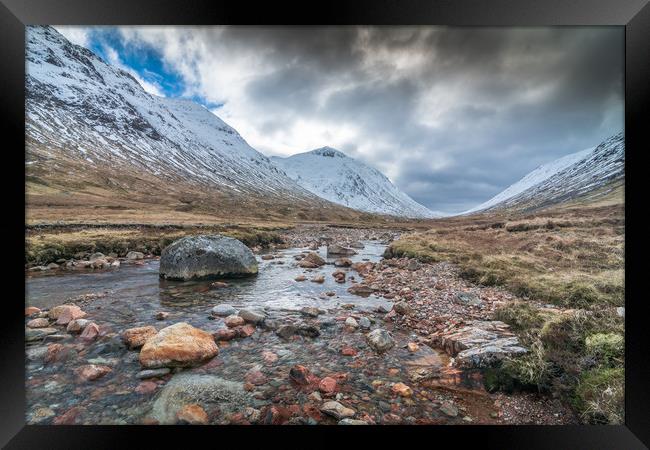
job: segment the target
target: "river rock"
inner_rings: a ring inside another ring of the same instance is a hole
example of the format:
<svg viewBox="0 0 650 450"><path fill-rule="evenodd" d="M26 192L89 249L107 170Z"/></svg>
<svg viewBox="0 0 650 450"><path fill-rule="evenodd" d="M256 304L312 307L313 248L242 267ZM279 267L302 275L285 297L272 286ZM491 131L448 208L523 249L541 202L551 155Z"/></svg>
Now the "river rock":
<svg viewBox="0 0 650 450"><path fill-rule="evenodd" d="M54 328L39 328L35 329L27 328L25 330L25 338L27 342L31 342L40 340L49 335L57 334L58 329Z"/></svg>
<svg viewBox="0 0 650 450"><path fill-rule="evenodd" d="M26 326L30 328L45 328L49 326L49 320L45 318L34 318L36 319L32 319L27 322Z"/></svg>
<svg viewBox="0 0 650 450"><path fill-rule="evenodd" d="M291 324L284 324L286 325L282 325L275 330L275 333L279 336L284 339L288 339L297 333L297 328L295 325Z"/></svg>
<svg viewBox="0 0 650 450"><path fill-rule="evenodd" d="M358 295L363 297L367 297L375 291L372 287L362 283L358 283L348 288L348 292L353 293L351 294Z"/></svg>
<svg viewBox="0 0 650 450"><path fill-rule="evenodd" d="M295 276L294 281L299 282L306 281L306 277L304 275L300 275L296 277Z"/></svg>
<svg viewBox="0 0 650 450"><path fill-rule="evenodd" d="M89 342L94 341L100 335L100 330L97 324L91 322L85 326L81 334L80 335L80 339L85 340L83 341Z"/></svg>
<svg viewBox="0 0 650 450"><path fill-rule="evenodd" d="M81 333L85 328L91 321L87 319L76 319L69 322L65 330L69 333Z"/></svg>
<svg viewBox="0 0 650 450"><path fill-rule="evenodd" d="M365 247L366 246L362 243L358 241L354 241L349 244L349 247L359 249L364 249Z"/></svg>
<svg viewBox="0 0 650 450"><path fill-rule="evenodd" d="M164 376L170 373L170 369L168 368L160 368L156 369L148 369L140 371L136 376L139 379L145 379Z"/></svg>
<svg viewBox="0 0 650 450"><path fill-rule="evenodd" d="M399 382L394 384L391 388L391 391L396 394L402 397L410 397L414 394L413 393L412 389L407 385L401 382Z"/></svg>
<svg viewBox="0 0 650 450"><path fill-rule="evenodd" d="M129 260L139 260L144 259L144 254L141 252L134 251L130 251L126 254L126 258Z"/></svg>
<svg viewBox="0 0 650 450"><path fill-rule="evenodd" d="M336 391L337 385L337 383L335 379L331 377L326 377L322 379L321 380L318 387L319 391L325 394L332 394Z"/></svg>
<svg viewBox="0 0 650 450"><path fill-rule="evenodd" d="M393 305L393 310L397 313L401 315L410 315L412 312L412 308L406 302L402 301L398 302Z"/></svg>
<svg viewBox="0 0 650 450"><path fill-rule="evenodd" d="M51 309L48 313L49 318L57 321L57 324L62 325L66 325L72 320L85 317L86 313L81 310L78 306L71 304L65 304L63 305L58 305Z"/></svg>
<svg viewBox="0 0 650 450"><path fill-rule="evenodd" d="M237 315L229 315L231 316L227 316L224 320L225 325L230 328L239 327L237 326L242 326L245 322L243 318Z"/></svg>
<svg viewBox="0 0 650 450"><path fill-rule="evenodd" d="M352 261L348 258L337 258L334 263L335 267L349 267L352 265Z"/></svg>
<svg viewBox="0 0 650 450"><path fill-rule="evenodd" d="M319 267L325 265L325 260L318 255L318 254L314 252L310 252L301 260L304 261L309 262Z"/></svg>
<svg viewBox="0 0 650 450"><path fill-rule="evenodd" d="M366 317L364 316L359 319L359 323L360 327L365 329L369 329L371 328L371 324L370 320Z"/></svg>
<svg viewBox="0 0 650 450"><path fill-rule="evenodd" d="M238 313L239 317L241 317L246 322L256 324L260 324L265 320L266 316L263 312L253 310L249 309L241 309Z"/></svg>
<svg viewBox="0 0 650 450"><path fill-rule="evenodd" d="M368 422L364 421L365 420L360 420L348 418L344 418L338 422L338 425L368 425Z"/></svg>
<svg viewBox="0 0 650 450"><path fill-rule="evenodd" d="M345 325L352 328L358 328L359 326L356 320L352 317L348 317L345 321Z"/></svg>
<svg viewBox="0 0 650 450"><path fill-rule="evenodd" d="M88 261L93 262L98 261L96 260L101 260L105 259L105 255L104 254L100 252L95 252L97 253L93 253L88 259Z"/></svg>
<svg viewBox="0 0 650 450"><path fill-rule="evenodd" d="M31 306L26 308L25 309L25 315L26 317L38 314L42 311L40 309L36 307Z"/></svg>
<svg viewBox="0 0 650 450"><path fill-rule="evenodd" d="M390 332L389 331L379 328L372 331L366 335L366 339L369 345L378 352L384 352L388 350L394 346L395 342Z"/></svg>
<svg viewBox="0 0 650 450"><path fill-rule="evenodd" d="M313 317L319 317L317 316L324 313L324 311L316 307L312 307L304 306L300 311L302 315Z"/></svg>
<svg viewBox="0 0 650 450"><path fill-rule="evenodd" d="M155 327L151 326L140 327L132 328L125 330L122 335L122 338L126 345L131 349L133 349L141 347L145 344L146 340L156 335L157 331Z"/></svg>
<svg viewBox="0 0 650 450"><path fill-rule="evenodd" d="M79 367L75 371L75 373L80 381L92 381L102 377L111 372L112 370L110 367L101 365L90 364Z"/></svg>
<svg viewBox="0 0 650 450"><path fill-rule="evenodd" d="M162 388L152 406L151 417L163 425L177 423L177 414L185 405L201 404L204 409L213 408L218 409L222 415L230 414L241 411L244 405L252 404L252 398L244 389L243 383L223 379L213 375L205 375L189 373L180 373L173 376L169 382Z"/></svg>
<svg viewBox="0 0 650 450"><path fill-rule="evenodd" d="M325 279L323 275L318 275L316 276L310 280L310 281L321 284L324 283Z"/></svg>
<svg viewBox="0 0 650 450"><path fill-rule="evenodd" d="M205 279L217 277L250 276L258 273L258 263L251 250L240 241L236 239L219 235L200 235L198 236L188 236L174 242L163 250L160 259L160 274L162 278L178 280Z"/></svg>
<svg viewBox="0 0 650 450"><path fill-rule="evenodd" d="M160 330L157 334L146 341L140 352L139 359L142 366L148 368L171 367L189 367L207 361L218 354L218 348L211 334L205 331L196 328L184 322L180 322Z"/></svg>
<svg viewBox="0 0 650 450"><path fill-rule="evenodd" d="M215 316L224 317L232 315L236 315L237 311L232 305L226 304L220 304L213 307L211 313Z"/></svg>
<svg viewBox="0 0 650 450"><path fill-rule="evenodd" d="M321 406L320 411L335 418L335 419L340 420L345 418L349 418L353 417L356 413L354 409L349 408L336 401L328 401Z"/></svg>
<svg viewBox="0 0 650 450"><path fill-rule="evenodd" d="M443 401L440 407L440 411L450 417L457 417L459 412L457 407L452 403L448 401Z"/></svg>
<svg viewBox="0 0 650 450"><path fill-rule="evenodd" d="M354 250L350 248L344 247L337 244L329 244L327 247L327 253L328 257L331 255L343 255L345 256L354 255L358 253Z"/></svg>
<svg viewBox="0 0 650 450"><path fill-rule="evenodd" d="M208 416L204 409L200 405L196 404L192 404L190 405L185 405L178 411L176 415L177 421L181 424L200 425L204 425L208 424Z"/></svg>
<svg viewBox="0 0 650 450"><path fill-rule="evenodd" d="M237 337L239 334L236 329L230 328L223 328L213 332L213 336L216 341L229 341Z"/></svg>

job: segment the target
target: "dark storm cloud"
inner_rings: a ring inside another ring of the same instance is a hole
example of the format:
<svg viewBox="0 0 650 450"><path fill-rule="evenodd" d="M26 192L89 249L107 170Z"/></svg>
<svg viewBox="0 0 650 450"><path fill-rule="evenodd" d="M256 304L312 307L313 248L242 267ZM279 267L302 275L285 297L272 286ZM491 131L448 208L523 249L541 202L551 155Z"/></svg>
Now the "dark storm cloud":
<svg viewBox="0 0 650 450"><path fill-rule="evenodd" d="M614 27L492 28L405 27L330 27L308 28L282 27L230 27L222 28L178 28L155 35L146 31L123 35L160 47L166 63L185 75L188 92L225 105L215 112L240 130L253 146L268 154L292 154L329 144L386 172L400 189L431 209L452 212L464 210L490 198L540 164L595 145L623 128L623 29Z"/></svg>

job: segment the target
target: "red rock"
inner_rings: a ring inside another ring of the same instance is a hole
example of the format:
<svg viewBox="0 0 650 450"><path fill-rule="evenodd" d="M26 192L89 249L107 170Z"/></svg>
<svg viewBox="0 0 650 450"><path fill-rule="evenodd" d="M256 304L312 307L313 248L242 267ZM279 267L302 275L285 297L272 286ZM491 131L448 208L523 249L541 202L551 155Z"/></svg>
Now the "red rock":
<svg viewBox="0 0 650 450"><path fill-rule="evenodd" d="M304 404L303 409L304 413L309 417L317 421L321 421L323 418L323 416L318 407L314 405L310 404Z"/></svg>
<svg viewBox="0 0 650 450"><path fill-rule="evenodd" d="M399 415L391 413L388 413L383 416L381 420L381 423L387 425L391 425L398 424L402 423L402 419Z"/></svg>
<svg viewBox="0 0 650 450"><path fill-rule="evenodd" d="M400 382L394 384L391 389L393 393L403 397L410 397L414 394L413 393L412 389L408 386L405 384Z"/></svg>
<svg viewBox="0 0 650 450"><path fill-rule="evenodd" d="M311 384L317 383L319 381L317 377L310 372L307 368L301 365L294 365L290 370L289 376L292 381L299 385L305 386Z"/></svg>
<svg viewBox="0 0 650 450"><path fill-rule="evenodd" d="M325 377L320 381L319 386L319 390L325 394L331 394L335 392L337 387L337 383L335 379L330 377Z"/></svg>
<svg viewBox="0 0 650 450"><path fill-rule="evenodd" d="M159 425L159 421L153 418L150 417L146 417L141 420L141 425Z"/></svg>
<svg viewBox="0 0 650 450"><path fill-rule="evenodd" d="M111 367L93 364L88 364L75 369L75 373L80 381L92 381L102 377L111 372L112 371Z"/></svg>
<svg viewBox="0 0 650 450"><path fill-rule="evenodd" d="M227 327L232 328L244 325L245 322L243 318L237 315L230 315L225 318L224 321Z"/></svg>
<svg viewBox="0 0 650 450"><path fill-rule="evenodd" d="M255 332L255 326L251 324L248 324L241 327L237 327L237 332L239 336L244 338L252 336Z"/></svg>
<svg viewBox="0 0 650 450"><path fill-rule="evenodd" d="M301 411L301 409L300 405L296 404L292 404L287 407L287 409L291 414L292 415L299 415Z"/></svg>
<svg viewBox="0 0 650 450"><path fill-rule="evenodd" d="M184 423L196 425L203 425L208 424L208 416L204 409L200 405L194 404L185 405L178 411L176 415L177 419L180 423Z"/></svg>
<svg viewBox="0 0 650 450"><path fill-rule="evenodd" d="M148 368L169 367L187 367L203 363L212 358L218 354L218 348L211 334L205 331L196 328L186 323L181 322L159 330L157 334L146 341L140 352L139 358L141 365Z"/></svg>
<svg viewBox="0 0 650 450"><path fill-rule="evenodd" d="M216 281L212 283L209 285L213 288L224 288L228 287L228 284L224 282Z"/></svg>
<svg viewBox="0 0 650 450"><path fill-rule="evenodd" d="M155 327L151 326L146 326L142 327L131 328L126 330L122 333L122 339L127 345L131 349L142 347L145 343L147 339L156 335L157 331Z"/></svg>
<svg viewBox="0 0 650 450"><path fill-rule="evenodd" d="M222 341L228 341L233 339L237 337L238 336L238 332L234 329L228 328L222 328L224 329L220 329L213 333L213 336L215 340Z"/></svg>
<svg viewBox="0 0 650 450"><path fill-rule="evenodd" d="M280 425L288 421L291 416L291 412L286 408L274 405L271 405L265 409L262 414L262 418L263 424L272 425Z"/></svg>
<svg viewBox="0 0 650 450"><path fill-rule="evenodd" d="M419 348L418 344L413 342L409 342L407 345L409 352L416 352L420 349Z"/></svg>
<svg viewBox="0 0 650 450"><path fill-rule="evenodd" d="M157 388L158 387L157 383L156 383L152 381L141 381L135 389L135 392L139 394L148 394L154 392Z"/></svg>
<svg viewBox="0 0 650 450"><path fill-rule="evenodd" d="M66 325L72 320L82 318L86 316L86 313L77 306L73 305L60 305L52 309L49 314L50 318L55 319L57 324L62 325Z"/></svg>
<svg viewBox="0 0 650 450"><path fill-rule="evenodd" d="M54 425L73 425L79 423L79 416L86 410L81 407L72 407L59 416L54 419L53 422Z"/></svg>
<svg viewBox="0 0 650 450"><path fill-rule="evenodd" d="M347 347L343 347L341 351L341 354L345 356L356 356L358 352L357 351L356 349L352 347L346 346Z"/></svg>
<svg viewBox="0 0 650 450"><path fill-rule="evenodd" d="M25 309L25 316L31 316L40 313L41 311L40 309L36 307L31 306L26 308Z"/></svg>
<svg viewBox="0 0 650 450"><path fill-rule="evenodd" d="M278 356L274 353L269 351L263 351L262 354L263 359L266 363L271 364L278 360Z"/></svg>
<svg viewBox="0 0 650 450"><path fill-rule="evenodd" d="M47 352L44 358L44 362L47 364L54 362L58 362L61 361L67 357L67 353L65 348L62 344L56 343L48 345Z"/></svg>
<svg viewBox="0 0 650 450"><path fill-rule="evenodd" d="M99 327L94 323L90 322L92 323L87 324L80 336L80 338L86 341L92 341L96 339L99 335L100 331Z"/></svg>
<svg viewBox="0 0 650 450"><path fill-rule="evenodd" d="M257 370L251 370L246 374L245 379L246 381L256 386L262 385L266 383L267 382L267 378L261 371Z"/></svg>

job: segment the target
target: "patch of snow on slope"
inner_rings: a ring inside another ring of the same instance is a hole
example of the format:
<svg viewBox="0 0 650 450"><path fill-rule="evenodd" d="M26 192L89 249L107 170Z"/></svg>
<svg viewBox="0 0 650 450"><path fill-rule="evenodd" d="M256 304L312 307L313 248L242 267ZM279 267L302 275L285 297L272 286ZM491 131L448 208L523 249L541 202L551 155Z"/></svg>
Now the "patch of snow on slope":
<svg viewBox="0 0 650 450"><path fill-rule="evenodd" d="M286 174L298 184L309 191L325 199L360 211L406 217L413 218L424 218L437 217L437 215L402 192L381 172L330 147L324 147L318 149L284 158L278 157L271 158Z"/></svg>
<svg viewBox="0 0 650 450"><path fill-rule="evenodd" d="M515 196L542 182L570 166L582 160L595 150L596 146L560 158L549 163L540 166L525 176L520 180L485 202L475 207L461 213L458 215L468 214L487 209Z"/></svg>

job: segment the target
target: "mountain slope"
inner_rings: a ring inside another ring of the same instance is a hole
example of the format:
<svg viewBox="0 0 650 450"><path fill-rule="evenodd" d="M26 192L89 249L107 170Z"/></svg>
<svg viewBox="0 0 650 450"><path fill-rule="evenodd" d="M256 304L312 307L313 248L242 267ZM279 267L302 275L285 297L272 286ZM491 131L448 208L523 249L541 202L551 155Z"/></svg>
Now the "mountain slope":
<svg viewBox="0 0 650 450"><path fill-rule="evenodd" d="M318 149L284 158L278 157L270 158L291 178L304 188L325 199L360 211L413 218L435 217L436 214L416 202L392 184L388 178L377 170L361 162L347 156L338 150L328 147Z"/></svg>
<svg viewBox="0 0 650 450"><path fill-rule="evenodd" d="M315 196L292 181L267 158L248 145L236 131L202 106L188 100L163 98L147 93L130 74L105 62L89 50L71 43L51 27L30 26L27 32L26 59L26 115L28 196L31 190L33 204L38 204L40 193L47 193L49 202L60 193L54 202L68 203L85 195L110 202L116 196L127 200L140 199L144 203L170 202L185 209L196 207L205 211L230 211L237 208L299 209L303 211L323 209L346 215L346 211Z"/></svg>
<svg viewBox="0 0 650 450"><path fill-rule="evenodd" d="M569 155L539 167L496 196L480 205L461 214L465 214L502 209L536 209L584 197L602 197L624 182L624 155L625 151L624 136L621 132L604 141L596 147Z"/></svg>

